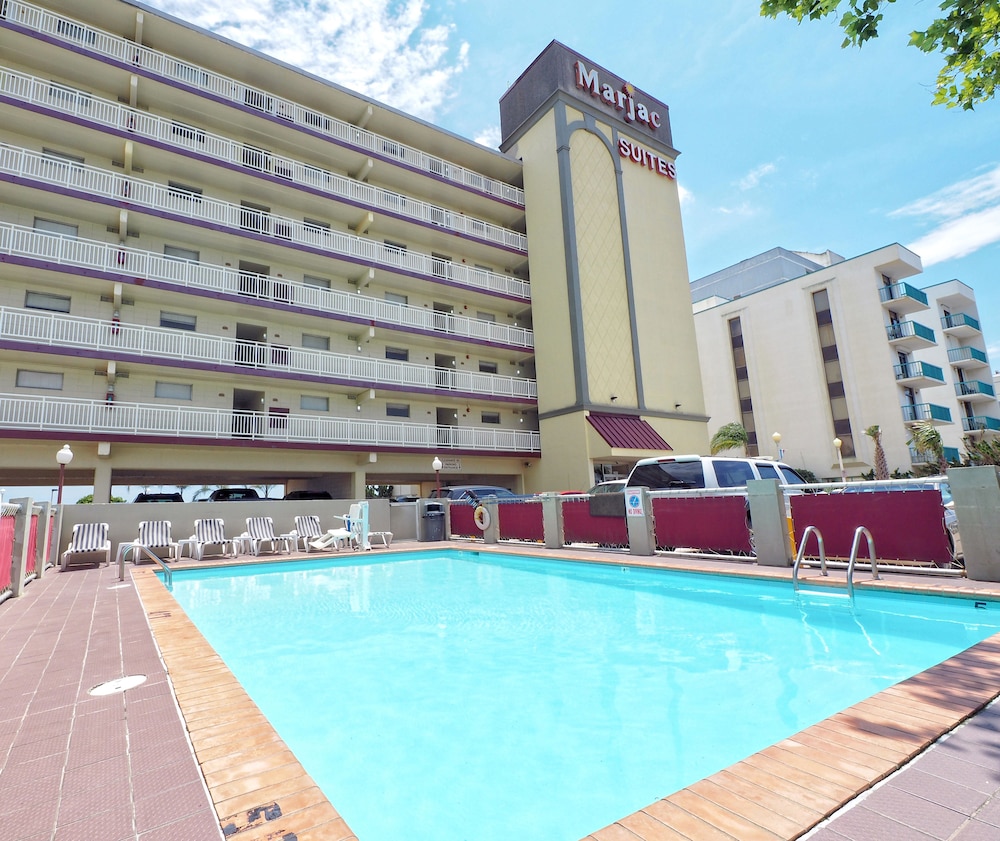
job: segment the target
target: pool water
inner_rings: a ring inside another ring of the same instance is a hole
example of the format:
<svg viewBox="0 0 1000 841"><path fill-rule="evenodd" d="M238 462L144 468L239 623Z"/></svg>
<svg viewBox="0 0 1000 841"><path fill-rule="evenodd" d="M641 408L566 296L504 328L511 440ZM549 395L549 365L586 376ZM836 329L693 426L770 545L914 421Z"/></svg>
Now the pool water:
<svg viewBox="0 0 1000 841"><path fill-rule="evenodd" d="M859 592L853 609L842 591L793 593L790 583L460 552L379 554L225 569L174 572L174 595L362 841L499 841L521 836L536 841L574 841L1000 631L1000 605L963 599Z"/></svg>

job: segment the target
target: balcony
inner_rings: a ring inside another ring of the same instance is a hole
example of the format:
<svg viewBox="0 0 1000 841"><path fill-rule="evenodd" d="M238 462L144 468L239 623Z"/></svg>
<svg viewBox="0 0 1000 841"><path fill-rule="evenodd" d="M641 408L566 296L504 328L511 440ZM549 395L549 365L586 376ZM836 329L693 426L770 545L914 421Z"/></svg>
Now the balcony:
<svg viewBox="0 0 1000 841"><path fill-rule="evenodd" d="M0 307L0 337L9 347L52 348L59 354L71 348L97 358L126 358L149 365L166 366L181 364L215 370L229 370L235 374L287 375L290 379L314 381L361 389L388 387L398 391L437 393L444 390L456 396L534 402L537 398L537 384L530 379L427 366L350 354L343 354L212 336L191 331L170 329Z"/></svg>
<svg viewBox="0 0 1000 841"><path fill-rule="evenodd" d="M131 41L19 0L2 0L7 19L25 29L71 45L73 49L110 58L129 71L160 77L239 107L253 110L314 134L318 134L341 146L368 152L520 207L524 205L523 190L346 122L189 63Z"/></svg>
<svg viewBox="0 0 1000 841"><path fill-rule="evenodd" d="M933 330L919 323L911 321L892 322L886 327L887 337L892 346L902 350L911 351L936 345L935 335Z"/></svg>
<svg viewBox="0 0 1000 841"><path fill-rule="evenodd" d="M894 366L895 378L898 384L914 388L930 387L944 383L944 374L941 368L922 361L912 361L904 364L898 364Z"/></svg>
<svg viewBox="0 0 1000 841"><path fill-rule="evenodd" d="M967 338L981 334L980 322L971 316L964 313L954 313L941 317L942 330L948 335L960 338Z"/></svg>
<svg viewBox="0 0 1000 841"><path fill-rule="evenodd" d="M911 447L909 451L910 455L910 460L912 464L937 464L937 457L931 453L919 453L915 448ZM943 447L943 453L945 460L952 464L961 462L961 457L959 449L955 447Z"/></svg>
<svg viewBox="0 0 1000 841"><path fill-rule="evenodd" d="M327 289L272 276L242 273L235 269L167 257L161 254L79 238L65 237L7 223L0 222L0 254L8 255L27 265L37 264L38 268L71 272L78 269L101 273L123 282L150 281L180 291L187 289L234 297L242 305L277 306L281 308L370 325L397 327L420 333L441 332L441 315L426 308L393 303L368 296ZM495 322L488 322L457 315L448 315L446 319L449 337L525 349L533 349L533 330Z"/></svg>
<svg viewBox="0 0 1000 841"><path fill-rule="evenodd" d="M246 171L274 175L296 186L343 200L364 209L382 212L433 225L508 249L527 253L527 238L521 233L374 186L310 165L278 156L170 119L165 119L121 104L89 95L83 101L73 89L8 69L0 69L0 92L14 99L74 116L103 129L109 128L153 141L179 153L188 151Z"/></svg>
<svg viewBox="0 0 1000 841"><path fill-rule="evenodd" d="M976 380L957 382L954 385L957 399L968 401L995 401L996 397L995 390L992 384Z"/></svg>
<svg viewBox="0 0 1000 841"><path fill-rule="evenodd" d="M128 440L136 436L194 443L209 440L258 440L269 446L284 443L301 445L362 447L376 450L431 451L444 449L477 453L540 453L539 432L477 427L463 427L290 414L281 416L281 423L275 423L263 413L177 406L38 396L11 393L0 395L0 430L63 431L67 434L101 436L101 440Z"/></svg>
<svg viewBox="0 0 1000 841"><path fill-rule="evenodd" d="M0 145L0 172L20 177L34 186L51 185L76 191L82 197L102 197L115 205L149 209L181 222L201 222L237 235L250 236L286 246L293 245L312 251L319 251L361 266L374 265L406 274L413 274L486 293L530 301L530 284L517 278L386 245L381 242L336 230L321 228L293 219L97 168L50 157L24 149Z"/></svg>
<svg viewBox="0 0 1000 841"><path fill-rule="evenodd" d="M961 347L949 349L948 354L948 358L949 362L953 367L966 369L982 367L988 367L988 358L984 352L976 348L963 346Z"/></svg>
<svg viewBox="0 0 1000 841"><path fill-rule="evenodd" d="M880 299L884 307L898 313L910 313L928 309L928 300L926 294L920 290L904 282L897 282L890 285L879 287Z"/></svg>
<svg viewBox="0 0 1000 841"><path fill-rule="evenodd" d="M974 416L972 417L963 417L962 420L963 431L970 432L982 432L987 431L996 432L1000 431L1000 419L989 416Z"/></svg>
<svg viewBox="0 0 1000 841"><path fill-rule="evenodd" d="M919 403L921 404L903 405L901 409L904 422L927 421L935 424L952 422L951 411L946 407L928 403Z"/></svg>

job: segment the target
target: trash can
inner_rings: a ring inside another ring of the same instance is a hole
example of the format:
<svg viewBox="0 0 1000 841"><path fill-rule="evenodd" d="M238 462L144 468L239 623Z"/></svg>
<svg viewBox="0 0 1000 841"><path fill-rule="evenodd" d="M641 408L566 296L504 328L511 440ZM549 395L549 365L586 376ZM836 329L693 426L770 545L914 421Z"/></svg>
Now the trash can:
<svg viewBox="0 0 1000 841"><path fill-rule="evenodd" d="M442 541L445 539L445 518L444 504L439 502L426 502L424 506L424 511L422 515L422 524L420 542Z"/></svg>

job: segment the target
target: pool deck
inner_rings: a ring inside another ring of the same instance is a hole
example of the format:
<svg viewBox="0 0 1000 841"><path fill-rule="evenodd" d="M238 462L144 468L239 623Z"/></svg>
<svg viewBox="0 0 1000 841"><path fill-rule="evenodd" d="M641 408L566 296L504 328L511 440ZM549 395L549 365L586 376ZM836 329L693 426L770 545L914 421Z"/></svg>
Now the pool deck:
<svg viewBox="0 0 1000 841"><path fill-rule="evenodd" d="M205 841L227 837L245 841L347 841L355 836L153 572L152 566L129 567L123 584L114 566L50 572L0 607L0 833L20 841ZM999 635L587 836L586 841L753 841L810 837L813 841L943 839L982 841L1000 839L1000 705L986 706L1000 694L1000 639ZM645 559L618 553L524 549L504 544L499 551L742 575L790 578L790 570L739 563L661 557ZM877 583L860 574L855 585L1000 597L1000 585L915 575L886 575ZM91 687L135 673L147 676L143 685L106 696L89 696ZM460 543L394 544L393 549L490 548ZM828 584L843 586L844 574L833 571Z"/></svg>

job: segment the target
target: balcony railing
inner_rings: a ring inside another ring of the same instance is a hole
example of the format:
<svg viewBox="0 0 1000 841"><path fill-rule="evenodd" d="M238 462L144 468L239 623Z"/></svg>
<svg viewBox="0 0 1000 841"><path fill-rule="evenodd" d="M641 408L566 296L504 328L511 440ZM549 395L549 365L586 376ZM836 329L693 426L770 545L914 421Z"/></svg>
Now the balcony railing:
<svg viewBox="0 0 1000 841"><path fill-rule="evenodd" d="M996 397L995 390L992 384L980 381L973 380L954 383L956 396L960 398L973 398L981 396L988 399Z"/></svg>
<svg viewBox="0 0 1000 841"><path fill-rule="evenodd" d="M191 331L161 328L0 307L0 338L12 343L84 349L110 354L134 355L148 364L161 365L177 361L243 369L257 369L313 378L363 388L390 386L421 391L446 391L484 397L532 401L537 398L537 386L533 380L499 375L426 366L410 363L205 335Z"/></svg>
<svg viewBox="0 0 1000 841"><path fill-rule="evenodd" d="M978 320L964 313L954 313L941 317L942 328L946 330L966 327L981 333L981 328Z"/></svg>
<svg viewBox="0 0 1000 841"><path fill-rule="evenodd" d="M71 44L76 49L113 58L125 66L170 80L240 106L264 113L309 131L326 137L338 144L372 153L518 206L524 206L523 190L346 122L168 55L19 0L2 0L7 19L22 27Z"/></svg>
<svg viewBox="0 0 1000 841"><path fill-rule="evenodd" d="M960 366L964 363L977 363L983 365L988 365L988 358L984 352L975 347L961 347L949 349L948 354L949 362ZM977 365L968 367L979 367Z"/></svg>
<svg viewBox="0 0 1000 841"><path fill-rule="evenodd" d="M450 426L291 414L271 417L263 413L228 410L54 397L43 397L11 393L0 395L0 428L7 430L50 431L118 437L139 435L173 439L259 440L268 444L276 442L358 446L376 449L449 449L482 452L536 453L540 451L539 432Z"/></svg>
<svg viewBox="0 0 1000 841"><path fill-rule="evenodd" d="M91 240L58 235L0 221L0 254L72 268L98 271L120 277L128 283L142 278L177 287L206 290L216 294L239 296L242 302L278 303L295 307L319 316L332 315L369 324L396 326L419 332L447 333L450 339L470 339L525 349L533 348L533 331L520 327L431 311L427 308L394 303L360 294L332 290L272 276L260 275Z"/></svg>
<svg viewBox="0 0 1000 841"><path fill-rule="evenodd" d="M934 344L936 343L934 331L920 323L909 321L893 322L886 327L888 341L897 341L910 338L915 338L920 339L927 343Z"/></svg>
<svg viewBox="0 0 1000 841"><path fill-rule="evenodd" d="M911 446L910 451L910 460L912 464L937 464L937 458L933 453L925 452L919 452ZM958 463L961 461L960 450L955 447L943 447L943 453L945 460L951 464Z"/></svg>
<svg viewBox="0 0 1000 841"><path fill-rule="evenodd" d="M950 410L946 407L934 404L926 403L907 405L902 406L902 413L904 422L923 421L933 421L947 423L952 421Z"/></svg>
<svg viewBox="0 0 1000 841"><path fill-rule="evenodd" d="M1000 419L989 416L975 416L971 417L962 417L963 430L967 432L992 431L1000 431Z"/></svg>
<svg viewBox="0 0 1000 841"><path fill-rule="evenodd" d="M910 299L919 303L926 307L928 303L927 295L920 290L904 282L898 282L891 285L880 287L880 299L883 303L887 303L891 301L898 301L902 299Z"/></svg>
<svg viewBox="0 0 1000 841"><path fill-rule="evenodd" d="M0 172L80 191L88 195L102 196L132 207L146 207L181 218L207 222L215 226L266 238L281 244L293 244L317 249L367 265L376 264L389 269L422 275L480 291L526 300L530 300L530 284L518 279L393 246L358 236L316 226L249 207L206 197L201 194L116 173L19 148L0 144Z"/></svg>
<svg viewBox="0 0 1000 841"><path fill-rule="evenodd" d="M932 380L943 383L944 381L944 374L942 369L929 363L921 361L913 361L901 364L894 365L895 377L896 381L907 379L923 379Z"/></svg>
<svg viewBox="0 0 1000 841"><path fill-rule="evenodd" d="M524 253L527 249L527 238L521 233L346 177L318 167L283 157L174 120L162 118L106 99L81 94L74 89L12 70L0 68L0 92L24 102L41 105L63 113L72 114L94 124L119 130L243 168L250 171L271 174L296 185L321 192L373 210L383 211L434 225Z"/></svg>

